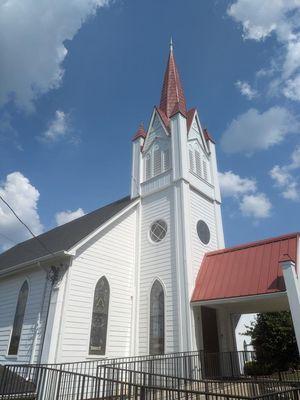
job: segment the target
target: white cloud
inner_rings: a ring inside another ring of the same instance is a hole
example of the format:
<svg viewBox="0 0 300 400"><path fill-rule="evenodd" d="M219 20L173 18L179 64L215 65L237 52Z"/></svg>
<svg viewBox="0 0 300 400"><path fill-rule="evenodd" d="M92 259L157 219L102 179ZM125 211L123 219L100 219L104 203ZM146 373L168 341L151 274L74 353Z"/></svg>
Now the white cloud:
<svg viewBox="0 0 300 400"><path fill-rule="evenodd" d="M250 100L251 100L256 97L257 97L258 94L257 91L252 88L248 82L238 80L235 84L241 94L248 98Z"/></svg>
<svg viewBox="0 0 300 400"><path fill-rule="evenodd" d="M287 80L285 87L283 90L284 95L291 100L300 101L300 74L295 77L295 78Z"/></svg>
<svg viewBox="0 0 300 400"><path fill-rule="evenodd" d="M255 179L251 178L243 178L231 171L228 171L223 173L219 173L219 179L221 191L224 197L232 197L238 205L238 207L244 216L259 219L269 217L272 206L270 201L266 195L257 191L257 184Z"/></svg>
<svg viewBox="0 0 300 400"><path fill-rule="evenodd" d="M258 194L245 195L242 199L241 203L240 204L240 209L243 215L248 217L252 217L257 219L266 218L270 216L270 212L272 207L272 205L270 201L265 194L261 193L256 193Z"/></svg>
<svg viewBox="0 0 300 400"><path fill-rule="evenodd" d="M1 54L0 63L0 106L13 98L19 107L29 110L33 108L33 101L40 95L60 85L64 72L62 64L67 54L67 50L64 44L66 40L72 40L88 17L94 14L98 8L108 4L110 0L66 0L62 1L40 0L6 0L0 2L0 50Z"/></svg>
<svg viewBox="0 0 300 400"><path fill-rule="evenodd" d="M230 123L230 124L223 134L221 140L221 145L224 151L228 153L235 153L242 152L250 154L257 150L264 150L283 141L287 134L296 132L300 127L295 117L286 109L282 107L273 107L261 113L257 110L252 108L245 113L240 115Z"/></svg>
<svg viewBox="0 0 300 400"><path fill-rule="evenodd" d="M78 208L77 210L73 211L68 210L66 211L62 211L55 214L55 218L56 222L57 225L61 225L71 221L84 215L85 214L83 210L84 209Z"/></svg>
<svg viewBox="0 0 300 400"><path fill-rule="evenodd" d="M63 111L57 110L53 119L50 123L48 129L41 135L41 139L42 139L48 142L55 142L63 138L69 133L70 129L69 124L69 120L68 115L66 115Z"/></svg>
<svg viewBox="0 0 300 400"><path fill-rule="evenodd" d="M276 187L280 189L282 196L286 199L296 201L300 201L300 185L298 176L293 175L293 171L300 168L300 146L298 146L293 152L291 156L291 162L283 166L276 165L270 170L269 174L271 178L272 178L274 182Z"/></svg>
<svg viewBox="0 0 300 400"><path fill-rule="evenodd" d="M223 173L219 172L219 181L222 194L225 197L238 196L247 193L256 191L256 183L255 179L251 178L241 178L239 175L235 174L231 171L227 171Z"/></svg>
<svg viewBox="0 0 300 400"><path fill-rule="evenodd" d="M7 201L17 214L30 228L35 234L39 234L43 229L38 212L37 207L39 196L39 192L21 172L13 172L7 176L5 181L0 186L0 195ZM14 244L24 240L30 238L30 234L26 229L16 218L5 204L0 201L0 246L4 249L10 247Z"/></svg>
<svg viewBox="0 0 300 400"><path fill-rule="evenodd" d="M263 40L273 33L275 34L280 46L278 53L275 58L279 75L275 80L275 86L273 81L269 82L273 93L275 88L289 98L293 100L300 100L300 97L292 93L286 84L286 80L290 79L289 86L293 81L293 76L300 68L300 0L236 0L228 9L228 13L234 20L242 25L244 38L259 41Z"/></svg>

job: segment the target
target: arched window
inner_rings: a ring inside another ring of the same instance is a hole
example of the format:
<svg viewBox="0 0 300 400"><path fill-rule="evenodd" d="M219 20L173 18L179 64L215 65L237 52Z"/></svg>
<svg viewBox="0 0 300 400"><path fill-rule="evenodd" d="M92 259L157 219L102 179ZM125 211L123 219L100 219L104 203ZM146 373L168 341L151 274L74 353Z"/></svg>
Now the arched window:
<svg viewBox="0 0 300 400"><path fill-rule="evenodd" d="M28 296L29 289L28 282L25 280L19 292L16 310L14 320L10 343L9 348L8 355L17 355L20 341L23 324L25 312Z"/></svg>
<svg viewBox="0 0 300 400"><path fill-rule="evenodd" d="M89 354L100 355L105 355L106 347L107 330L108 322L108 315L109 303L110 291L109 284L106 277L102 276L97 283L95 288L94 297L92 317L91 330L90 337Z"/></svg>
<svg viewBox="0 0 300 400"><path fill-rule="evenodd" d="M150 354L163 354L164 352L165 333L164 322L164 291L161 283L156 279L152 286L150 296L150 329L149 346L149 350Z"/></svg>

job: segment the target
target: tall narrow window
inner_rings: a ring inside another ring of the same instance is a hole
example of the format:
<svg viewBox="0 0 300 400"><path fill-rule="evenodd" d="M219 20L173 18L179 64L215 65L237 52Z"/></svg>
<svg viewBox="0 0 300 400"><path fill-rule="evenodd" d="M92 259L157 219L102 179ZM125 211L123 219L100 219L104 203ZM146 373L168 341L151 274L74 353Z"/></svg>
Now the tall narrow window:
<svg viewBox="0 0 300 400"><path fill-rule="evenodd" d="M8 355L17 355L18 353L19 346L21 335L23 324L25 312L28 296L29 287L27 281L25 281L22 286L19 293L18 298L15 314L12 333L9 348Z"/></svg>
<svg viewBox="0 0 300 400"><path fill-rule="evenodd" d="M89 351L89 354L100 355L105 355L107 334L108 316L109 303L110 291L109 284L106 277L102 276L97 283L95 288L94 297L92 318Z"/></svg>
<svg viewBox="0 0 300 400"><path fill-rule="evenodd" d="M150 354L164 354L164 339L165 334L164 323L164 291L162 285L157 279L153 284L151 289L150 300L150 332L149 343L150 341L149 350Z"/></svg>

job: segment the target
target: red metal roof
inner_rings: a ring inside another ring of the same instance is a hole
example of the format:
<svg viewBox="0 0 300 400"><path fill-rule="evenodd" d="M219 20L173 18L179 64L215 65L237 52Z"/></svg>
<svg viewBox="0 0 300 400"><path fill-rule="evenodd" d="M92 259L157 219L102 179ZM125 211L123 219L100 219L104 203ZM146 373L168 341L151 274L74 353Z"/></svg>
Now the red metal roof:
<svg viewBox="0 0 300 400"><path fill-rule="evenodd" d="M144 131L144 127L142 123L141 123L137 131L134 135L132 139L132 141L134 141L140 137L145 138L146 136L147 135L145 129Z"/></svg>
<svg viewBox="0 0 300 400"><path fill-rule="evenodd" d="M168 118L177 112L181 112L182 114L186 115L186 102L182 85L180 79L173 52L172 45L170 51L168 62L166 70L164 77L163 85L160 102L160 109L165 113Z"/></svg>
<svg viewBox="0 0 300 400"><path fill-rule="evenodd" d="M272 293L285 291L284 281L282 272L279 262L284 254L288 254L292 260L296 263L297 253L297 243L299 239L299 232L287 235L268 239L208 253L204 256L196 281L195 287L191 302L204 301L237 297Z"/></svg>

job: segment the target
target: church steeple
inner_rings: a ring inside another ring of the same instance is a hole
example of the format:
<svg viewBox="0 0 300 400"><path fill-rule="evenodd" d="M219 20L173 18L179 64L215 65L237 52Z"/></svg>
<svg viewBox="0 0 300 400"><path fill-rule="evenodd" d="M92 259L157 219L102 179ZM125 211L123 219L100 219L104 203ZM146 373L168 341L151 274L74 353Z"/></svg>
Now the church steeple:
<svg viewBox="0 0 300 400"><path fill-rule="evenodd" d="M185 97L179 74L174 57L173 44L171 38L170 47L170 51L167 66L164 77L163 86L161 94L160 105L159 107L166 115L169 118L176 113L181 112L184 116L187 113Z"/></svg>

